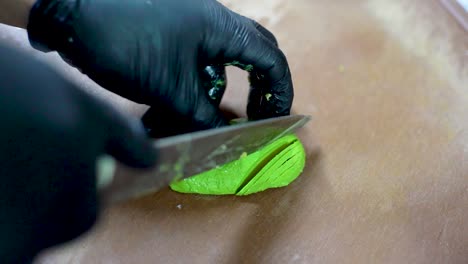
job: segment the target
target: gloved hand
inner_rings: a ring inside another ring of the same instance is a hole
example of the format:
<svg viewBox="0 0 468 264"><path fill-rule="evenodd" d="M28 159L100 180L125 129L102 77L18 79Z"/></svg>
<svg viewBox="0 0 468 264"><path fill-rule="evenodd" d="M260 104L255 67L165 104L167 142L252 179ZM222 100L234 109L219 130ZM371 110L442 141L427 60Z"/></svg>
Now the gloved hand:
<svg viewBox="0 0 468 264"><path fill-rule="evenodd" d="M96 165L98 157L107 154L129 166L143 168L155 165L156 156L138 119L131 119L127 117L75 87L46 66L17 51L0 45L0 214L0 263L26 263L42 249L74 238L90 228L96 219L98 209L96 189Z"/></svg>
<svg viewBox="0 0 468 264"><path fill-rule="evenodd" d="M289 114L293 99L293 88L290 72L286 58L279 48L273 35L257 23L230 10L215 0L110 0L104 1L82 0L38 0L31 11L28 27L29 38L33 46L44 51L57 51L71 64L75 66L105 88L136 102L163 109L165 116L177 115L184 121L183 130L199 130L227 124L216 103L209 99L203 78L205 67L212 66L221 71L225 65L234 65L250 72L251 90L247 111L250 119L259 119Z"/></svg>

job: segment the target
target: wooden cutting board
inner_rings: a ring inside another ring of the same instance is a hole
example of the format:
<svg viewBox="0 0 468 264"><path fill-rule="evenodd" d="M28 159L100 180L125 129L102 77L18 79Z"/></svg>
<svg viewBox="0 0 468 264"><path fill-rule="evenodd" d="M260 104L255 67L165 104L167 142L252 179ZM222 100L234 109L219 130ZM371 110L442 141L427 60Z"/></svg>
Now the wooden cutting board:
<svg viewBox="0 0 468 264"><path fill-rule="evenodd" d="M291 186L246 197L207 197L177 194L168 190L106 210L95 229L79 240L44 254L37 263L359 263L468 263L468 35L437 1L369 0L350 1L276 0L251 1L243 0L225 0L228 6L258 20L275 33L290 62L296 90L294 112L313 115L314 120L299 134L308 152L308 161L303 175ZM230 87L223 104L241 115L244 111L247 91L245 74L237 70L230 70ZM117 105L139 114L141 109L113 95L99 92ZM83 82L84 87L94 87L74 70L68 70L71 77ZM54 65L64 65L53 57Z"/></svg>

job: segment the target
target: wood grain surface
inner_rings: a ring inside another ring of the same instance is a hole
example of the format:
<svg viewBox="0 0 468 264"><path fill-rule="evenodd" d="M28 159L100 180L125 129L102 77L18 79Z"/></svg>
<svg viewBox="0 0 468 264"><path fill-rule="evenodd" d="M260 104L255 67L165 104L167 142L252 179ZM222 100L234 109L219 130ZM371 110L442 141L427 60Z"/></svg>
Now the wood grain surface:
<svg viewBox="0 0 468 264"><path fill-rule="evenodd" d="M105 210L97 226L85 236L69 244L43 254L37 263L325 263L468 263L468 35L436 0L403 1L369 0L350 1L286 0L224 0L226 5L259 21L275 33L290 62L296 92L294 112L313 115L313 121L298 134L307 149L308 159L304 174L290 186L246 197L208 197L178 194L167 190ZM87 89L107 98L117 106L138 115L146 108L135 105L102 90L65 65L55 55L39 55L55 65ZM229 89L222 105L243 115L248 90L244 72L234 69L229 72ZM15 36L16 41L24 43L24 36L10 29L2 29L4 36Z"/></svg>

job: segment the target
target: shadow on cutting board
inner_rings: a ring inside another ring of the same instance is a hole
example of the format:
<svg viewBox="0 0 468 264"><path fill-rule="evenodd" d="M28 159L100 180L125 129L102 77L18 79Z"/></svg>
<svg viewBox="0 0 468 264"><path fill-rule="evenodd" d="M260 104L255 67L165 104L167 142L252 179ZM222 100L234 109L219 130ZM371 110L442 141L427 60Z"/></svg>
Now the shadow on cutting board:
<svg viewBox="0 0 468 264"><path fill-rule="evenodd" d="M270 248L275 244L288 242L281 241L281 233L285 231L285 227L291 225L290 221L297 219L296 214L305 208L304 203L307 203L307 198L312 190L305 190L314 184L310 182L320 181L324 181L322 169L322 157L320 149L314 149L307 157L306 169L312 167L309 173L305 173L289 186L284 188L268 190L265 192L242 198L257 205L257 213L250 217L249 222L240 238L237 242L237 247L233 249L225 263L233 264L242 263L272 263L273 259L262 259L267 255L271 256ZM282 262L279 259L275 261Z"/></svg>
<svg viewBox="0 0 468 264"><path fill-rule="evenodd" d="M322 153L319 147L314 146L310 148L306 147L307 155L306 171L297 180L287 187L269 190L256 194L244 197L230 196L208 196L179 194L167 189L153 195L123 205L120 209L132 214L138 211L137 215L145 215L149 217L148 221L153 222L162 229L170 225L169 230L173 230L174 226L180 226L173 235L178 236L182 234L185 239L201 239L197 229L203 229L203 225L215 225L217 230L222 230L216 235L223 240L227 230L235 230L234 241L228 241L229 247L223 249L219 259L221 263L249 263L270 262L263 258L269 251L273 243L284 243L280 237L285 228L291 226L291 222L299 218L297 214L305 208L311 193L319 186L329 185L323 177ZM232 214L246 208L253 209L244 212L242 220L238 219L232 228L233 220ZM206 245L198 248L200 255L206 249Z"/></svg>

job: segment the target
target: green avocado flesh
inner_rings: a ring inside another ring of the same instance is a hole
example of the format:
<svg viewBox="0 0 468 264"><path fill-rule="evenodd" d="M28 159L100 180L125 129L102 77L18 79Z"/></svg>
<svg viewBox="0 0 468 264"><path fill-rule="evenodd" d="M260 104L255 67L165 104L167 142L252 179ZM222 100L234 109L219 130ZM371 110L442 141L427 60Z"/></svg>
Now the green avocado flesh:
<svg viewBox="0 0 468 264"><path fill-rule="evenodd" d="M183 180L170 184L171 189L177 192L210 195L236 195L243 196L263 191L270 188L277 188L286 186L296 179L302 172L305 165L306 155L302 144L295 135L289 135L279 139L260 150L249 155L244 154L237 160L211 170Z"/></svg>

